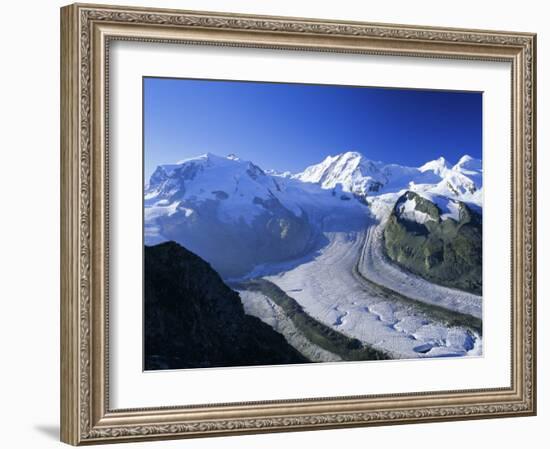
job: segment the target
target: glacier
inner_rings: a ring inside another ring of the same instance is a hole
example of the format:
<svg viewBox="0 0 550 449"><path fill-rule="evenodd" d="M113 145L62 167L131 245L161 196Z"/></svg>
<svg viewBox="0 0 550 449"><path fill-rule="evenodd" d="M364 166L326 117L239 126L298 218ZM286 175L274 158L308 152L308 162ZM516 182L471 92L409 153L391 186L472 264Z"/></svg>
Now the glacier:
<svg viewBox="0 0 550 449"><path fill-rule="evenodd" d="M482 355L482 333L479 325L469 326L466 322L480 323L482 318L482 297L474 294L434 284L397 266L384 255L382 231L396 201L407 191L414 192L432 202L441 210L441 220L458 220L460 201L481 212L483 204L482 165L480 160L465 155L453 165L442 158L414 167L369 160L360 152L351 151L331 156L299 173L265 170L254 163L231 155L225 157L208 153L157 167L146 184L144 194L144 237L146 246L173 239L204 259L229 282L260 278L270 281L299 303L312 317L365 344L388 352L394 358ZM315 361L339 361L339 357L307 341L269 298L258 292L239 290L247 313L257 316L282 333L292 345ZM402 206L408 217L420 223L429 219L408 202Z"/></svg>

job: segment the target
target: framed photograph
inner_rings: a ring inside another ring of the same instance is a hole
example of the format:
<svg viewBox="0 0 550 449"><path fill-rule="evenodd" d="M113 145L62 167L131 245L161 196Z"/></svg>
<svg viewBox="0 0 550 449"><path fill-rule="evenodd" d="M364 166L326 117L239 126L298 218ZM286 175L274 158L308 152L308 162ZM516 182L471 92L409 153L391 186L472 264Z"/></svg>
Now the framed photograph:
<svg viewBox="0 0 550 449"><path fill-rule="evenodd" d="M536 201L535 171L536 35L528 33L459 29L76 4L61 9L61 266L61 440L72 445L99 443L531 415L536 413L535 225Z"/></svg>

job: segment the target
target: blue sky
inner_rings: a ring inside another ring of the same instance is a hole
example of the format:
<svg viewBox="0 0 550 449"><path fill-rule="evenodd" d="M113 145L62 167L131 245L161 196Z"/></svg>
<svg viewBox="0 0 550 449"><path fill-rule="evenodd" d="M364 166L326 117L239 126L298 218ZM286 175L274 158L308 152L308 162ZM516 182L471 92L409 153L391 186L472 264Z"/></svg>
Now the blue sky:
<svg viewBox="0 0 550 449"><path fill-rule="evenodd" d="M295 84L153 78L144 78L144 173L147 179L157 165L176 161L208 152L223 155L234 153L243 159L250 160L265 169L300 171L330 155L352 150L361 152L369 159L414 166L442 156L454 164L464 153L481 159L482 151L482 94L477 92L438 91Z"/></svg>

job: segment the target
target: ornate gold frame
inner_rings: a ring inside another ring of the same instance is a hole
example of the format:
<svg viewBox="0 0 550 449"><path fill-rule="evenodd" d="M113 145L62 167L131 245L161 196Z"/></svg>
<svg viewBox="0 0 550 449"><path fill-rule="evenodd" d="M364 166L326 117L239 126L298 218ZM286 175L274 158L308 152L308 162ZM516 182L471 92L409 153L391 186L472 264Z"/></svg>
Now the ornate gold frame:
<svg viewBox="0 0 550 449"><path fill-rule="evenodd" d="M288 18L76 4L61 9L61 399L61 440L74 445L82 444L284 431L527 415L536 414L536 318L535 314L536 262L535 60L536 38L535 34ZM305 399L220 405L134 410L110 410L108 398L108 277L107 203L108 199L107 140L108 135L106 82L109 42L115 39L167 42L200 43L224 46L251 47L427 57L509 61L512 66L512 324L512 376L510 388L338 398Z"/></svg>

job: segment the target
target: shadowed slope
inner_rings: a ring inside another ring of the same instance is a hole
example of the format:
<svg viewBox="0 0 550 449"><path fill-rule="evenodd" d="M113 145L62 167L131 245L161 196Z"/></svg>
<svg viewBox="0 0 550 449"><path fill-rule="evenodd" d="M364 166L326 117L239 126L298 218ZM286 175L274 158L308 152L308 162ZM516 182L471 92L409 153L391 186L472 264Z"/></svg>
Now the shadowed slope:
<svg viewBox="0 0 550 449"><path fill-rule="evenodd" d="M309 361L287 343L284 337L257 318L245 314L238 294L225 285L217 273L205 261L174 242L168 242L145 248L145 287L144 324L145 370L278 364L304 363Z"/></svg>

